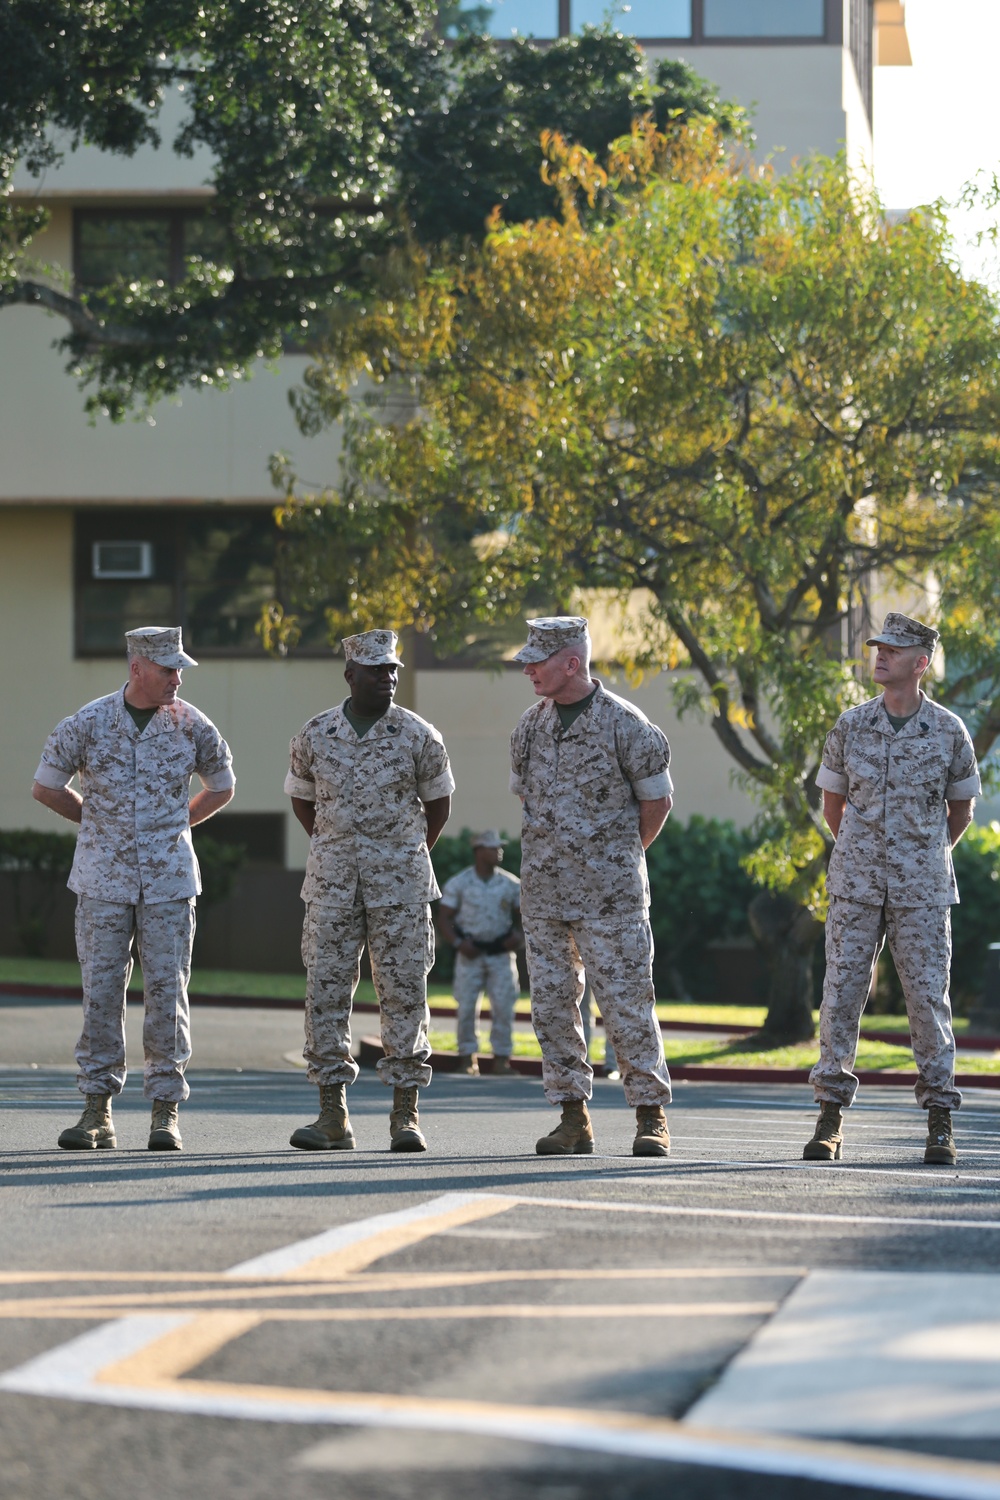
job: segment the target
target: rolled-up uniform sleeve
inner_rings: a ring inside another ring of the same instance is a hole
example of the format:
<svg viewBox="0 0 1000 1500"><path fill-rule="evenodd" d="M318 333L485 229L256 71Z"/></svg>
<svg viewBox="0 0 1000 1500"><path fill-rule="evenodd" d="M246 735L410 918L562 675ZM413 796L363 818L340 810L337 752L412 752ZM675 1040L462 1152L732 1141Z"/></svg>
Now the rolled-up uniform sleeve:
<svg viewBox="0 0 1000 1500"><path fill-rule="evenodd" d="M846 797L849 783L845 772L844 753L844 734L841 721L839 719L826 738L821 764L816 776L816 785L825 791Z"/></svg>
<svg viewBox="0 0 1000 1500"><path fill-rule="evenodd" d="M638 801L650 801L659 800L673 795L674 788L669 772L665 770L655 775L638 779L632 782L634 793Z"/></svg>
<svg viewBox="0 0 1000 1500"><path fill-rule="evenodd" d="M970 800L980 795L982 789L975 751L971 738L966 730L959 740L949 771L949 779L945 792L945 800L950 801Z"/></svg>
<svg viewBox="0 0 1000 1500"><path fill-rule="evenodd" d="M198 756L196 771L206 789L212 791L225 791L235 787L235 776L233 770L231 752L227 743L215 727L209 721L202 725L198 740Z"/></svg>
<svg viewBox="0 0 1000 1500"><path fill-rule="evenodd" d="M419 755L417 769L417 794L424 803L435 801L452 794L456 786L446 748L440 736L434 735L428 737Z"/></svg>
<svg viewBox="0 0 1000 1500"><path fill-rule="evenodd" d="M673 784L669 772L671 752L667 737L658 726L645 719L632 724L621 758L622 769L631 784L634 794L639 801L654 801L673 795Z"/></svg>
<svg viewBox="0 0 1000 1500"><path fill-rule="evenodd" d="M824 763L820 766L815 779L816 783L822 790L841 795L846 795L848 790L848 779L846 775L831 768Z"/></svg>
<svg viewBox="0 0 1000 1500"><path fill-rule="evenodd" d="M65 788L80 768L82 758L78 727L74 717L62 720L47 740L33 781L52 790Z"/></svg>
<svg viewBox="0 0 1000 1500"><path fill-rule="evenodd" d="M290 741L289 760L289 769L284 782L284 792L288 795L303 801L316 802L316 790L311 768L311 759L306 742L301 735L297 735Z"/></svg>

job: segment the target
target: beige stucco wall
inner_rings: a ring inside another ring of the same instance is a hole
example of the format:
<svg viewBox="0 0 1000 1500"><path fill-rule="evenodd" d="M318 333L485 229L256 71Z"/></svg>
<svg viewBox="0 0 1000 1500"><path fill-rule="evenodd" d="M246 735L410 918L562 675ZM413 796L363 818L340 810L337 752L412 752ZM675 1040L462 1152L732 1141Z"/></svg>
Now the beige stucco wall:
<svg viewBox="0 0 1000 1500"><path fill-rule="evenodd" d="M261 364L251 380L237 383L228 393L211 388L186 390L176 398L159 402L149 420L129 420L116 426L101 417L92 425L83 411L84 396L65 370L66 359L51 346L65 331L64 323L38 309L14 307L0 314L0 505L28 500L38 503L163 503L171 500L272 503L279 499L270 482L267 459L276 450L288 451L309 483L318 487L339 482L340 431L335 426L313 440L298 433L288 401L288 389L301 381L307 357L284 357L276 371Z"/></svg>
<svg viewBox="0 0 1000 1500"><path fill-rule="evenodd" d="M852 162L872 160L872 137L849 51L833 45L734 46L706 46L676 45L648 49L651 55L680 58L718 87L723 97L737 101L752 111L757 140L755 150L760 157L774 156L779 167L816 152L832 156L847 146Z"/></svg>
<svg viewBox="0 0 1000 1500"><path fill-rule="evenodd" d="M124 662L73 660L72 513L68 507L46 509L0 508L0 638L17 646L0 655L0 700L4 705L4 752L0 765L0 827L53 827L52 815L30 799L31 780L46 736L57 721L91 699L115 690L125 681ZM288 812L282 788L289 738L308 717L344 697L343 664L331 657L329 661L209 660L187 672L183 692L216 722L233 747L239 785L233 811ZM534 697L520 672L416 672L405 696L442 731L451 752L458 784L451 827L498 825L515 834L519 827L519 805L508 789L508 739L514 723ZM669 706L667 679L661 676L635 689L613 685L665 728L672 743L677 815L685 819L694 812L749 821L753 805L730 785L730 764L710 733L694 720L679 724ZM288 818L287 860L294 869L305 864L305 839Z"/></svg>

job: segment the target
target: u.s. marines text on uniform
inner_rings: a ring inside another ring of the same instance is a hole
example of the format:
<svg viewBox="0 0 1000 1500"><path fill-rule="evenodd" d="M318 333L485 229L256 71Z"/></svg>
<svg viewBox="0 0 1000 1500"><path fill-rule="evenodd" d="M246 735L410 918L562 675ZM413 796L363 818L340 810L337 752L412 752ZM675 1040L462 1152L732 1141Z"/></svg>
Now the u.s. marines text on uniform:
<svg viewBox="0 0 1000 1500"><path fill-rule="evenodd" d="M532 993L532 1020L541 1046L546 1097L563 1108L560 1125L536 1144L539 1155L593 1151L593 1135L587 1107L594 1075L587 1056L580 1009L585 973L593 988L621 1071L626 1099L636 1110L635 1155L666 1155L670 1146L664 1107L672 1094L655 1010L648 884L644 852L661 828L672 803L667 737L636 708L609 692L591 675L588 622L579 616L529 620L529 639L517 656L539 699L521 718L511 738L511 788L522 800L522 915Z"/></svg>
<svg viewBox="0 0 1000 1500"><path fill-rule="evenodd" d="M434 727L414 713L393 705L399 662L395 632L374 629L343 640L350 699L308 721L291 742L289 771L285 783L296 816L311 838L302 897L306 905L302 950L307 976L305 1057L308 1076L320 1089L320 1115L315 1122L294 1132L290 1143L301 1149L352 1149L356 1141L347 1114L345 1089L359 1073L351 1054L350 1014L366 941L380 1010L383 1057L377 1067L383 1082L395 1089L390 1124L391 1148L402 1152L427 1149L418 1121L417 1094L431 1079L426 981L435 953L429 902L440 895L428 853L448 818L454 781L443 739Z"/></svg>
<svg viewBox="0 0 1000 1500"><path fill-rule="evenodd" d="M843 713L828 735L817 782L823 791L825 816L836 840L826 880L830 901L826 938L827 965L821 1012L820 1058L810 1075L821 1110L813 1138L803 1150L807 1160L834 1160L842 1153L842 1109L852 1104L859 1083L853 1072L862 1010L868 997L878 956L887 938L904 993L918 1075L915 1090L918 1103L929 1112L925 1162L948 1165L957 1159L950 1116L962 1100L954 1082L955 1046L948 990L951 953L950 906L959 900L950 850L969 824L980 782L973 745L962 720L928 698L919 685L938 641L937 632L920 621L890 611L879 634L866 643L877 648L874 676L883 694Z"/></svg>
<svg viewBox="0 0 1000 1500"><path fill-rule="evenodd" d="M200 878L189 829L230 801L235 783L228 746L208 717L178 697L182 668L198 664L183 651L180 628L146 627L126 633L130 679L123 689L90 703L60 723L46 742L33 787L34 798L81 827L68 887L77 894L76 939L82 974L84 1025L76 1051L79 1087L87 1102L79 1124L62 1132L58 1145L70 1149L110 1148L117 1145L110 1104L126 1082L125 999L135 942L143 971L145 1012L143 1035L145 1096L153 1101L149 1149L181 1149L176 1108L190 1093L183 1073L192 1053L187 991ZM199 776L204 789L190 798L191 775ZM74 775L79 777L80 794L69 788Z"/></svg>

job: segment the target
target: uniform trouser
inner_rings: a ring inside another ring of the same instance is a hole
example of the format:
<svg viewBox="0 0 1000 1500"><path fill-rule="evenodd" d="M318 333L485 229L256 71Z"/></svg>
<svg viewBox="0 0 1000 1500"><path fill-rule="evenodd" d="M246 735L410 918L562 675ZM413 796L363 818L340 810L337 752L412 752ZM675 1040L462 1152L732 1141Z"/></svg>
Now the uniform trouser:
<svg viewBox="0 0 1000 1500"><path fill-rule="evenodd" d="M122 905L79 896L76 915L76 940L83 985L83 1029L77 1046L78 1086L83 1094L120 1094L126 1079L125 1025L126 991L133 967L132 948L135 941L143 973L145 1011L143 1033L145 1098L179 1102L186 1100L190 1091L183 1074L191 1055L190 1015L187 991L195 926L195 899Z"/></svg>
<svg viewBox="0 0 1000 1500"><path fill-rule="evenodd" d="M381 1042L386 1055L376 1066L382 1081L389 1086L427 1086L432 1079L426 980L434 960L434 939L429 904L375 907L307 904L301 949L307 977L304 1056L310 1081L317 1084L353 1083L359 1070L351 1055L351 1006L360 976L360 958L367 942L380 1015Z"/></svg>
<svg viewBox="0 0 1000 1500"><path fill-rule="evenodd" d="M489 998L492 1014L490 1040L493 1055L510 1057L513 1049L512 1028L519 989L515 956L512 952L481 954L472 959L456 952L453 985L453 991L457 1006L457 1052L465 1057L478 1051L477 1021L479 1000L484 991Z"/></svg>
<svg viewBox="0 0 1000 1500"><path fill-rule="evenodd" d="M585 983L585 990L581 1005L581 1016L585 1042L589 1058L596 1009L594 1001L593 990L588 979ZM606 1071L618 1071L617 1061L609 1038L606 1033L604 1045L604 1064Z"/></svg>
<svg viewBox="0 0 1000 1500"><path fill-rule="evenodd" d="M834 897L831 901L826 924L826 971L820 1021L820 1057L810 1074L817 1100L851 1105L859 1085L853 1069L858 1044L861 1015L871 989L876 961L887 938L903 990L918 1076L914 1092L922 1108L936 1105L959 1109L962 1095L954 1086L955 1044L948 988L951 956L950 909L946 906L901 907L887 904L877 907Z"/></svg>
<svg viewBox="0 0 1000 1500"><path fill-rule="evenodd" d="M588 1060L580 1007L587 976L591 984L622 1074L626 1100L631 1106L665 1104L672 1096L657 1017L652 976L653 935L644 913L628 918L587 918L574 921L535 918L524 922L528 966L531 980L532 1022L543 1053L543 1086L550 1104L591 1097L593 1072Z"/></svg>

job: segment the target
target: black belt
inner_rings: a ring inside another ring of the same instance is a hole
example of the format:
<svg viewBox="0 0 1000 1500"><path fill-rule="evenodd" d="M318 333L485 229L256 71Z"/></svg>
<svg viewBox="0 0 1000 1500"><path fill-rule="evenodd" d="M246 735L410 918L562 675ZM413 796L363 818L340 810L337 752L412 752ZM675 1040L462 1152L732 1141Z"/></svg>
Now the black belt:
<svg viewBox="0 0 1000 1500"><path fill-rule="evenodd" d="M504 945L513 933L513 926L504 934L497 938L489 940L484 940L473 936L463 931L456 921L452 923L454 930L462 941L471 941L484 955L493 956L508 951Z"/></svg>

